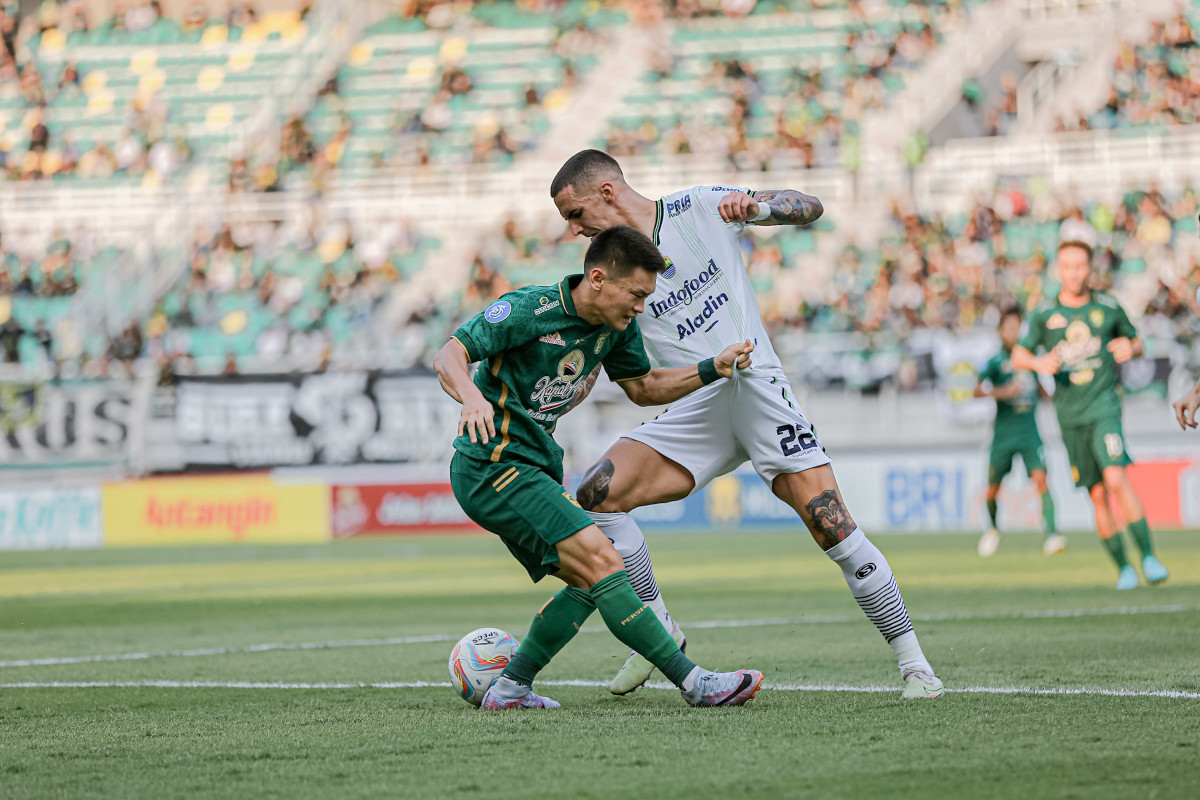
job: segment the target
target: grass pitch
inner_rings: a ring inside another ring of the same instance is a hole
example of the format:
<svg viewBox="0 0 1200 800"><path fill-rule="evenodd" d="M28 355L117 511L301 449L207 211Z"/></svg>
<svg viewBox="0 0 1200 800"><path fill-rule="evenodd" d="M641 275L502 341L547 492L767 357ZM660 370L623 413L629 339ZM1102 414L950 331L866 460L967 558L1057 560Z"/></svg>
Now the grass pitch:
<svg viewBox="0 0 1200 800"><path fill-rule="evenodd" d="M626 655L596 617L543 674L542 691L565 704L557 711L484 715L458 699L449 688L446 659L453 641L472 628L493 624L521 636L537 606L558 586L533 586L493 537L423 538L341 542L331 545L0 554L0 797L579 797L859 797L1193 798L1200 780L1200 535L1158 532L1159 555L1174 573L1166 586L1116 593L1115 573L1092 536L1074 535L1067 555L1047 560L1035 535L1008 535L995 558L978 559L973 535L875 536L893 566L927 654L950 692L938 702L902 702L893 655L850 598L839 572L804 535L770 534L654 536L650 543L667 603L689 634L689 656L716 669L756 666L767 674L767 688L745 709L689 709L675 691L652 687L618 699L602 688Z"/></svg>

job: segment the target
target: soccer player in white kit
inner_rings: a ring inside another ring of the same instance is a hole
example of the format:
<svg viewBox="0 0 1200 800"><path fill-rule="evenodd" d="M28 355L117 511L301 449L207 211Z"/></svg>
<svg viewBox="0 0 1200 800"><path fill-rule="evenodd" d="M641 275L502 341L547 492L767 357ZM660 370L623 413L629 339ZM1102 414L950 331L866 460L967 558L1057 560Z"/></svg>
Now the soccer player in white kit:
<svg viewBox="0 0 1200 800"><path fill-rule="evenodd" d="M743 263L738 240L746 225L805 225L818 219L823 210L819 200L793 190L752 191L745 188L698 186L653 200L636 193L625 181L617 161L602 151L585 150L568 159L552 182L551 197L574 235L592 236L615 225L631 225L651 237L668 262L641 318L644 345L654 367L686 366L716 355L727 341L751 339L756 347L752 367L699 389L618 440L585 475L576 492L578 500L623 557L632 585L681 645L686 641L658 591L644 536L628 512L642 506L682 499L749 460L773 493L796 510L819 546L841 569L853 596L892 648L898 660L906 698L933 698L945 693L920 646L888 562L854 522L841 497L827 454L800 408L761 321L755 294ZM614 694L630 693L648 680L654 666L633 652L609 687Z"/></svg>

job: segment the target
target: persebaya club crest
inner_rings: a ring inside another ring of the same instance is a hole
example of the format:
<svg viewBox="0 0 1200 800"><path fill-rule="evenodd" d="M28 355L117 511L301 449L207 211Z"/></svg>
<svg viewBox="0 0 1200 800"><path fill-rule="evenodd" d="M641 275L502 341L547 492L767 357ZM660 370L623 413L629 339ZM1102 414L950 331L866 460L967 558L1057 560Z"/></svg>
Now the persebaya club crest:
<svg viewBox="0 0 1200 800"><path fill-rule="evenodd" d="M538 403L541 411L551 410L567 404L573 397L578 384L584 375L585 358L581 350L575 349L559 360L556 377L546 376L539 379L530 397L531 401Z"/></svg>

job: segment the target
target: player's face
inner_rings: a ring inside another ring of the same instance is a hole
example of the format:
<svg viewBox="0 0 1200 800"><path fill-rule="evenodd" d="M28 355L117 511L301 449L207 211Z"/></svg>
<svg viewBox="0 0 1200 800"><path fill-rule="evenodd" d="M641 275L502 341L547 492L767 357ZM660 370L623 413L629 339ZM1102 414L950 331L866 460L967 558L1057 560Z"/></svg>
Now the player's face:
<svg viewBox="0 0 1200 800"><path fill-rule="evenodd" d="M644 311L646 298L655 290L657 273L644 269L635 269L629 276L610 280L606 278L601 288L597 303L603 317L603 323L618 331L624 331L636 316Z"/></svg>
<svg viewBox="0 0 1200 800"><path fill-rule="evenodd" d="M1000 324L998 330L1000 337L1005 348L1011 350L1015 345L1019 338L1021 324L1021 320L1015 315L1010 314L1005 317Z"/></svg>
<svg viewBox="0 0 1200 800"><path fill-rule="evenodd" d="M1058 264L1059 278L1066 293L1079 296L1083 294L1091 269L1090 259L1086 251L1078 247L1067 247L1058 252Z"/></svg>
<svg viewBox="0 0 1200 800"><path fill-rule="evenodd" d="M561 215L567 221L571 235L583 235L590 238L602 231L623 223L612 201L612 183L605 182L593 187L568 185L555 196L554 201Z"/></svg>

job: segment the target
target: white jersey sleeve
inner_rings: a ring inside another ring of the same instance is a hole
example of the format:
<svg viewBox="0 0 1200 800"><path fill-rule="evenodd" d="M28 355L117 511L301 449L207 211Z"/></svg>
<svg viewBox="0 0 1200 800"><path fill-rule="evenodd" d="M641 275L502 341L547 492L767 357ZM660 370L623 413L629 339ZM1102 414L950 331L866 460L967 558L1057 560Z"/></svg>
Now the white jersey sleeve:
<svg viewBox="0 0 1200 800"><path fill-rule="evenodd" d="M744 187L698 186L659 199L653 239L669 264L667 270L658 276L655 292L647 299L646 310L639 318L647 353L654 367L684 367L717 355L728 345L748 339L756 343L749 374L766 377L784 376L782 367L762 323L754 289L743 264L738 238L747 224L723 222L716 208L722 198L732 191L750 192Z"/></svg>

